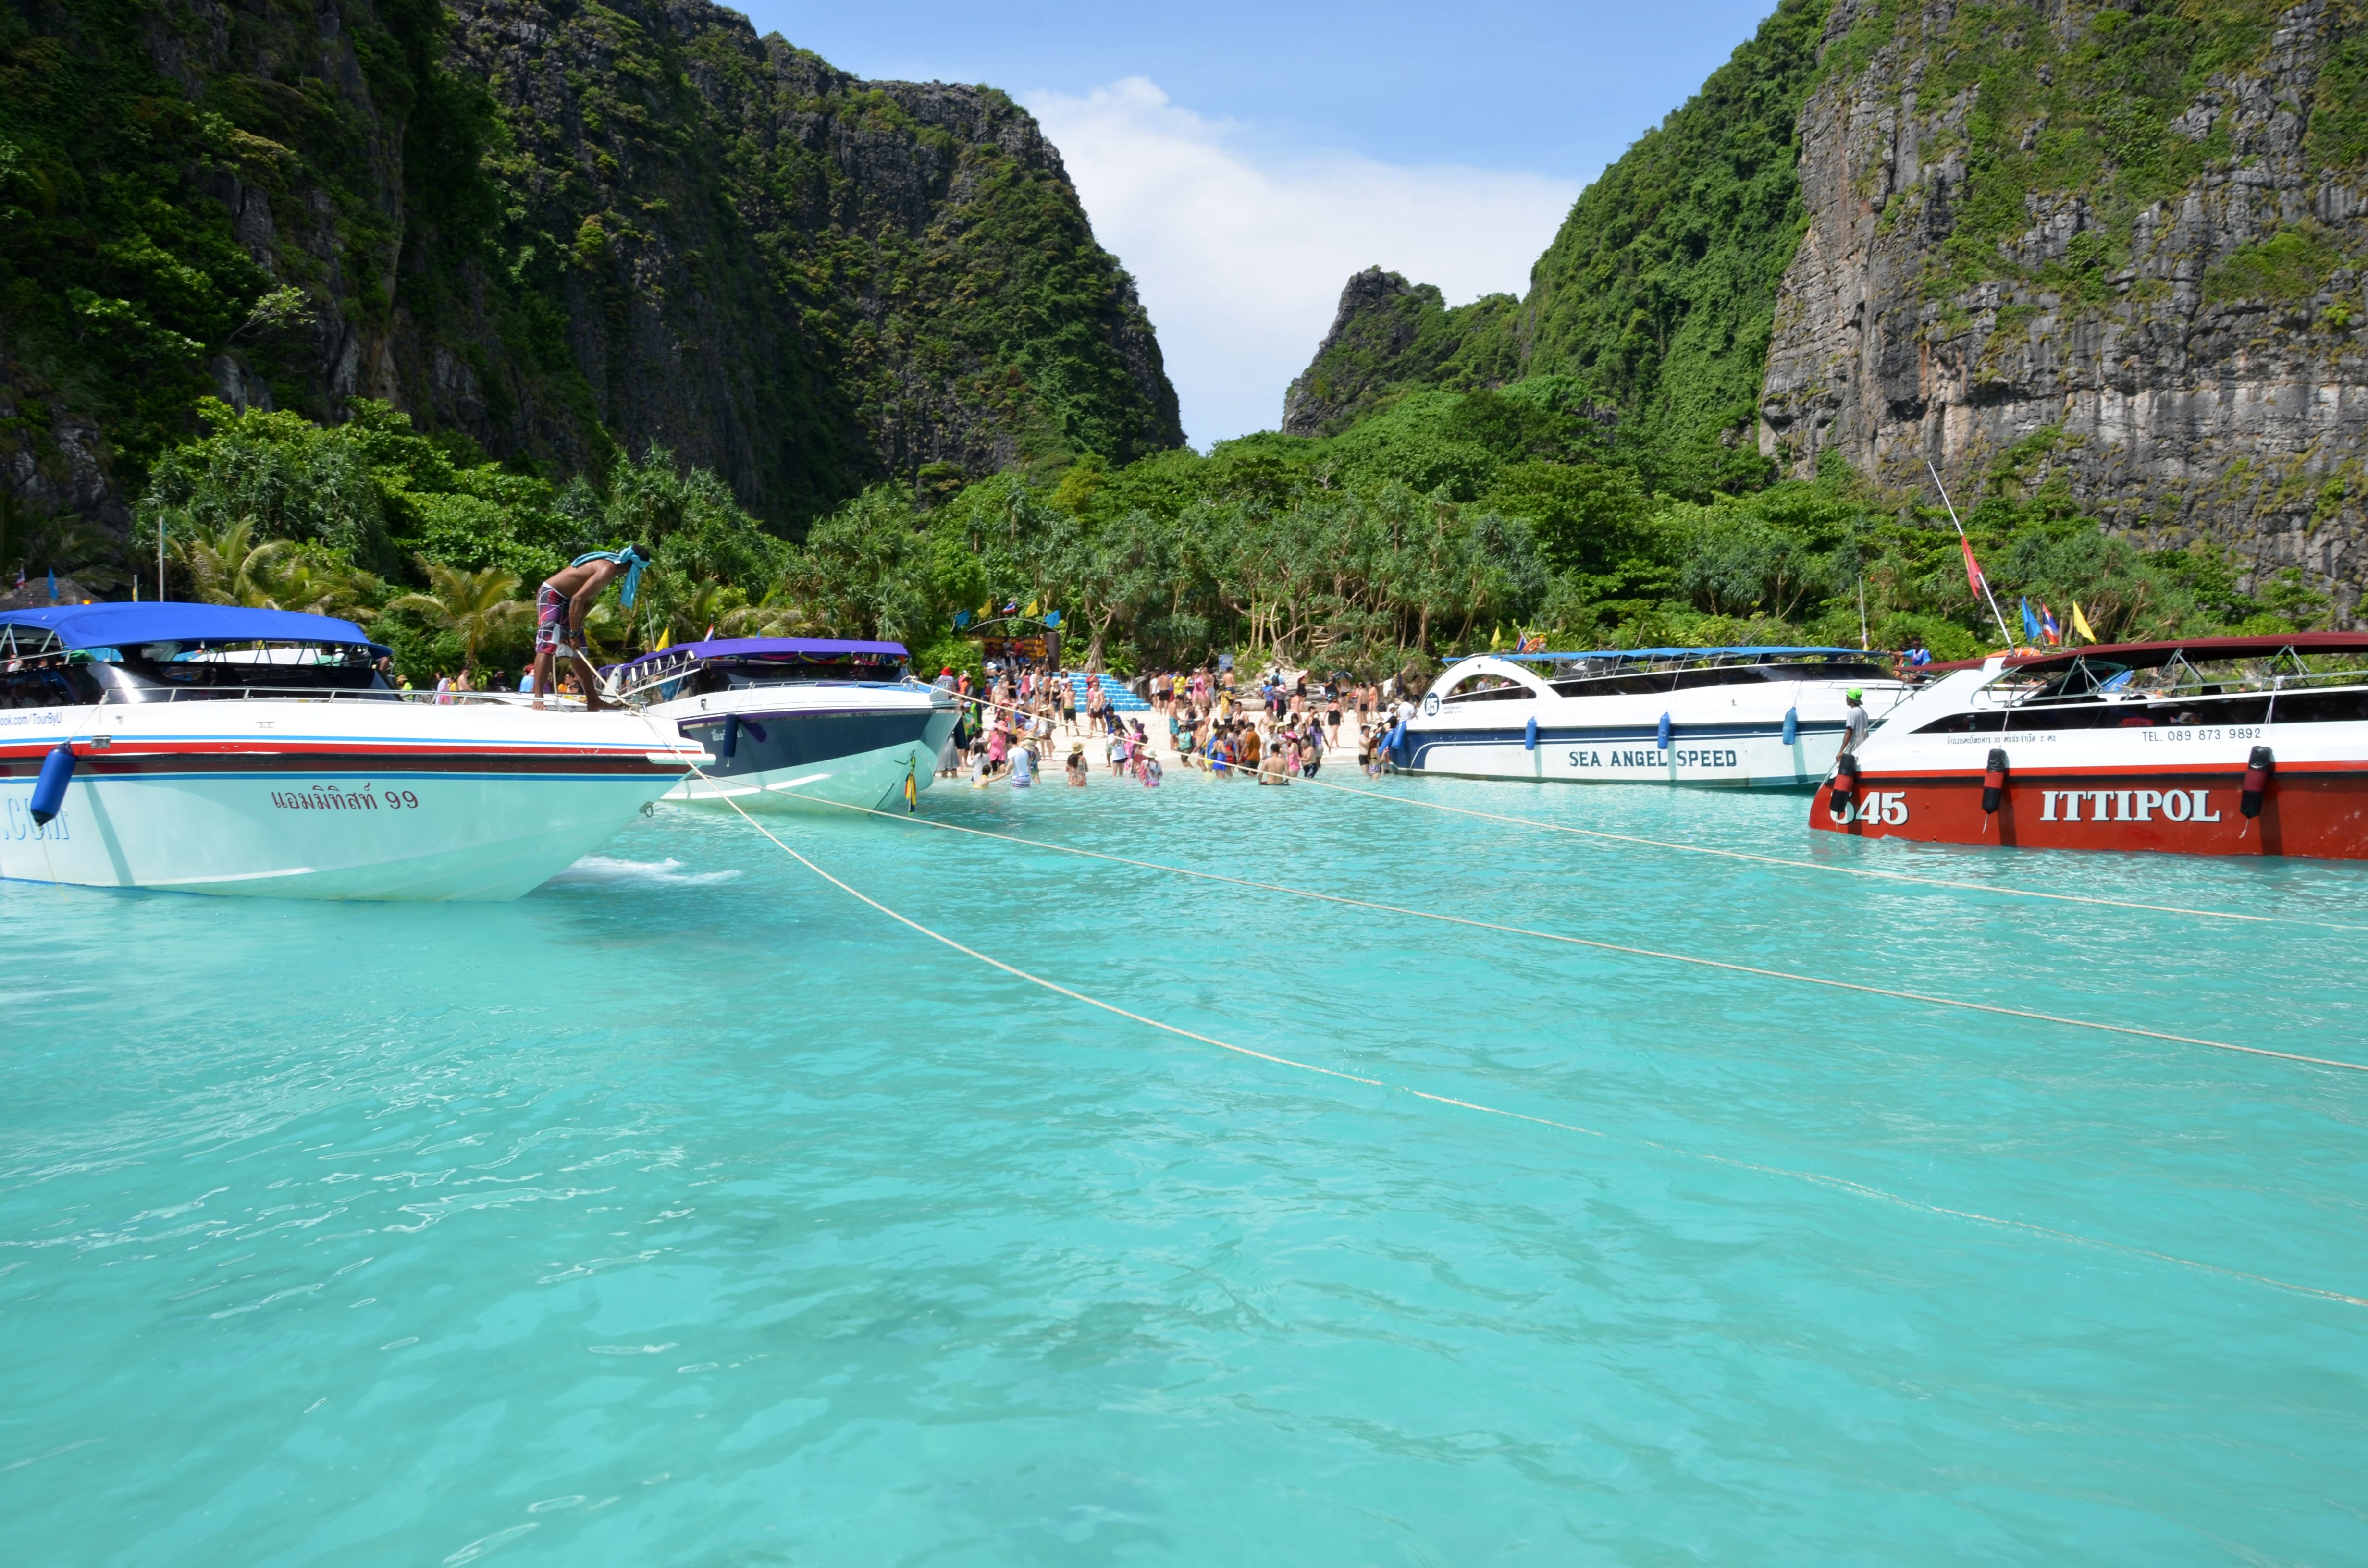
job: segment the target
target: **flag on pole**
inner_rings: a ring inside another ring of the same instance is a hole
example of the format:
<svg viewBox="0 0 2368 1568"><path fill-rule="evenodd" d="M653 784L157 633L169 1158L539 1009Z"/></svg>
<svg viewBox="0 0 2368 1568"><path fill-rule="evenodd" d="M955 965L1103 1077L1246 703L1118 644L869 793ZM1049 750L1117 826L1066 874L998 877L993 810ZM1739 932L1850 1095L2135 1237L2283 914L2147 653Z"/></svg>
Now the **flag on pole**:
<svg viewBox="0 0 2368 1568"><path fill-rule="evenodd" d="M1969 585L1977 601L1987 597L1987 588L1984 575L1979 567L1968 539L1961 534L1961 547Z"/></svg>
<svg viewBox="0 0 2368 1568"><path fill-rule="evenodd" d="M1492 652L1500 650L1502 646L1502 629L1500 624L1492 630L1492 633L1489 647Z"/></svg>
<svg viewBox="0 0 2368 1568"><path fill-rule="evenodd" d="M1023 613L1027 616L1031 618L1039 616L1041 612L1041 603L1039 599L1031 598Z"/></svg>
<svg viewBox="0 0 2368 1568"><path fill-rule="evenodd" d="M2072 605L2072 626L2075 632L2088 642L2096 643L2101 641L2091 628L2078 602L2074 601Z"/></svg>
<svg viewBox="0 0 2368 1568"><path fill-rule="evenodd" d="M2042 627L2045 642L2051 647L2060 645L2062 641L2060 629L2048 606L2043 601L2041 608Z"/></svg>
<svg viewBox="0 0 2368 1568"><path fill-rule="evenodd" d="M2035 645L2043 639L2042 624L2026 596L2020 600L2021 618L2025 630L2027 642Z"/></svg>
<svg viewBox="0 0 2368 1568"><path fill-rule="evenodd" d="M663 651L671 645L671 633L670 627L663 631L653 651Z"/></svg>

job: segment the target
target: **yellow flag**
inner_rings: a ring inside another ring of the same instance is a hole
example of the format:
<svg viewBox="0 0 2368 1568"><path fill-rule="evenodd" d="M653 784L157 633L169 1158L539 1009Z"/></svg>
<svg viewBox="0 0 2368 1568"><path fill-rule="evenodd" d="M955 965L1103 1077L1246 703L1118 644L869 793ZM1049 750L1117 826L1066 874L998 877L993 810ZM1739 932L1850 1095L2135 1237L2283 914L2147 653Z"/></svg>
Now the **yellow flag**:
<svg viewBox="0 0 2368 1568"><path fill-rule="evenodd" d="M1033 618L1039 616L1041 612L1041 602L1037 599L1032 598L1028 604L1023 613L1028 617Z"/></svg>
<svg viewBox="0 0 2368 1568"><path fill-rule="evenodd" d="M1502 630L1500 624L1493 630L1489 646L1492 652L1502 648Z"/></svg>
<svg viewBox="0 0 2368 1568"><path fill-rule="evenodd" d="M671 645L671 633L670 627L663 631L653 651L662 651Z"/></svg>
<svg viewBox="0 0 2368 1568"><path fill-rule="evenodd" d="M2090 627L2078 601L2074 601L2072 607L2072 630L2088 642L2096 643L2101 641Z"/></svg>

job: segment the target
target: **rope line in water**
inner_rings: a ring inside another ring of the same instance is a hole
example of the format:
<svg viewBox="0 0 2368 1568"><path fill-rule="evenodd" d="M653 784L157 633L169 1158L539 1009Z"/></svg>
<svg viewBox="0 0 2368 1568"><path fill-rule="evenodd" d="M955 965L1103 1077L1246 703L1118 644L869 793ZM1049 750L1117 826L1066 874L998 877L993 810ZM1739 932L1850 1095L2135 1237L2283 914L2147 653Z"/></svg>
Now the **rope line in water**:
<svg viewBox="0 0 2368 1568"><path fill-rule="evenodd" d="M791 859L843 892L912 930L973 960L1048 991L1151 1028L1242 1056L1326 1077L1398 1093L1420 1100L1689 1159L1796 1180L1941 1217L1963 1220L2155 1261L2337 1303L2368 1307L2368 1299L2029 1222L1932 1204L1851 1180L1695 1152L1656 1141L1622 1137L1577 1124L1507 1109L1238 1045L1136 1013L1011 965L919 923L842 881L778 838L734 800L724 796L724 802Z"/></svg>
<svg viewBox="0 0 2368 1568"><path fill-rule="evenodd" d="M1946 1007L2360 1072L2368 1072L2368 1063L2344 1061L1943 996L1610 942L1209 872L834 801L822 801L848 811L1166 873L1395 915L1608 951Z"/></svg>
<svg viewBox="0 0 2368 1568"><path fill-rule="evenodd" d="M1868 868L1830 865L1703 845L1693 845L1586 828L1420 800L1414 797L1330 783L1320 779L1297 780L1338 792L1588 838L1746 861L1800 870L1845 875L2002 896L2034 899L2238 922L2302 926L2340 931L2368 931L2368 926L2296 917L2197 908L2019 888L2011 888Z"/></svg>
<svg viewBox="0 0 2368 1568"><path fill-rule="evenodd" d="M2368 926L2299 917L2204 909L1979 883L1869 868L1823 864L1721 847L1596 830L1417 799L1414 797L1351 787L1304 777L1294 781L1345 794L1592 839L1738 860L1793 869L1865 878L2007 897L2024 898L2241 922L2299 926L2342 931L2368 931ZM1020 713L1025 710L955 693L957 699L985 709Z"/></svg>

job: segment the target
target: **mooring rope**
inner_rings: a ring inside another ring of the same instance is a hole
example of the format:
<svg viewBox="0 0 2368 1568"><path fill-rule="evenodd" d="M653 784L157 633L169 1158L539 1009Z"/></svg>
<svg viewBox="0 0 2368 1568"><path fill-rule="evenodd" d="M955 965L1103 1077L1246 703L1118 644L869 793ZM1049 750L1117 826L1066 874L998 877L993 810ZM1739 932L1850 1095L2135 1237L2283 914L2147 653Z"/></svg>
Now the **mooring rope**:
<svg viewBox="0 0 2368 1568"><path fill-rule="evenodd" d="M1969 1221L2078 1245L2106 1250L2337 1303L2368 1307L2366 1298L2025 1221L1933 1204L1852 1180L1697 1152L1657 1141L1622 1136L1559 1119L1510 1110L1235 1044L1126 1009L996 959L928 926L849 885L782 841L734 799L724 795L723 801L790 858L841 892L910 929L974 960L1041 988L1153 1029L1242 1056L1322 1076L1408 1096L1417 1099L1683 1158L1793 1179L1938 1216ZM712 785L715 781L694 764L689 770Z"/></svg>
<svg viewBox="0 0 2368 1568"><path fill-rule="evenodd" d="M2353 1071L2368 1073L2368 1064L1984 1003L1600 940L1190 869L807 796L805 800L900 822L1254 890L1557 943L1923 1004Z"/></svg>
<svg viewBox="0 0 2368 1568"><path fill-rule="evenodd" d="M1981 893L2239 922L2300 926L2350 932L2368 930L2368 926L2286 915L2273 915L2181 906L1964 881L1871 868L1840 866L1591 829L1422 800L1410 795L1360 789L1316 779L1298 780L1338 792L1603 841L1635 845L1802 870L1853 876Z"/></svg>
<svg viewBox="0 0 2368 1568"><path fill-rule="evenodd" d="M2215 920L2295 926L2351 932L2368 930L2365 926L2306 918L2197 908L1964 881L1872 868L1841 866L1581 827L1418 799L1415 796L1360 789L1304 777L1293 781L1344 794L1591 839L1731 859L1799 870L1859 877L1992 895L2177 915ZM954 692L955 699L985 709L1025 714L1026 710Z"/></svg>

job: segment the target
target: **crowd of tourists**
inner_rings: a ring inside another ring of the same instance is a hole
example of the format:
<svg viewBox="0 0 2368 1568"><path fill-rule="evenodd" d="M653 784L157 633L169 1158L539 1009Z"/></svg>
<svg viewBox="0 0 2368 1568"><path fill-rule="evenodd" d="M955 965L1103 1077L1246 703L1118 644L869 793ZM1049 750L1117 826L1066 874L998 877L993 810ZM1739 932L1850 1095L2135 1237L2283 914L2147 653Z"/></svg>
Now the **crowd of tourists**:
<svg viewBox="0 0 2368 1568"><path fill-rule="evenodd" d="M1314 680L1307 673L1273 668L1245 681L1231 666L1155 672L1120 687L1112 676L1071 674L1023 665L991 668L984 682L945 668L934 683L962 699L962 717L939 758L940 777L961 778L981 790L999 782L1032 789L1056 759L1069 787L1084 787L1099 766L1110 778L1157 789L1165 780L1163 754L1219 781L1250 780L1268 787L1316 777L1336 754L1353 754L1360 770L1371 776L1382 772L1383 735L1395 720L1381 685ZM1123 713L1113 698L1118 689L1132 691L1144 706Z"/></svg>

